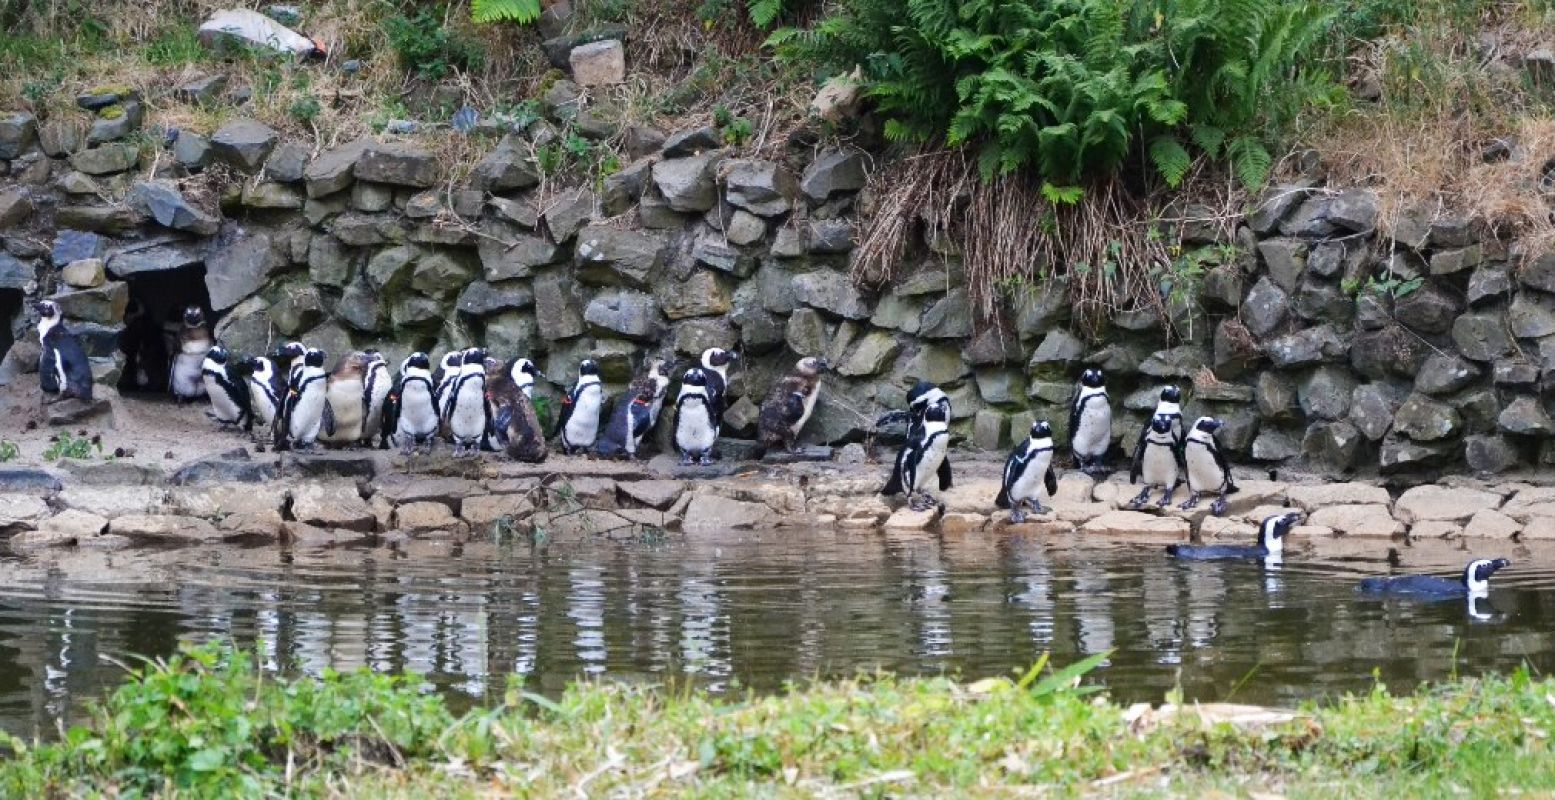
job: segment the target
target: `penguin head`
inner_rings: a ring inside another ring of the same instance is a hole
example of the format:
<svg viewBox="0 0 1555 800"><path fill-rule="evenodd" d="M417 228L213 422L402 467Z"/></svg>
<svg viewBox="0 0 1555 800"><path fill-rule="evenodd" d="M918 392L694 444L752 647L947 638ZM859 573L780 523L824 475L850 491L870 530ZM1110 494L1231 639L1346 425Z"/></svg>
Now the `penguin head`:
<svg viewBox="0 0 1555 800"><path fill-rule="evenodd" d="M817 357L807 357L800 360L796 366L798 371L802 374L811 377L817 376L830 368L830 364L826 359Z"/></svg>
<svg viewBox="0 0 1555 800"><path fill-rule="evenodd" d="M482 366L489 375L500 375L503 370L503 362L495 358L488 355L482 362Z"/></svg>
<svg viewBox="0 0 1555 800"><path fill-rule="evenodd" d="M368 349L362 351L368 365L381 364L387 364L387 361L380 351L376 349Z"/></svg>
<svg viewBox="0 0 1555 800"><path fill-rule="evenodd" d="M1081 375L1080 382L1083 386L1090 388L1099 388L1103 387L1105 382L1103 372L1098 368L1091 367L1084 370Z"/></svg>
<svg viewBox="0 0 1555 800"><path fill-rule="evenodd" d="M54 301L48 300L41 300L34 303L34 309L40 316L44 320L55 320L60 318L61 314L60 307Z"/></svg>
<svg viewBox="0 0 1555 800"><path fill-rule="evenodd" d="M1168 416L1162 415L1157 415L1152 418L1150 425L1151 432L1166 434L1171 432L1172 426L1172 421Z"/></svg>
<svg viewBox="0 0 1555 800"><path fill-rule="evenodd" d="M537 379L543 376L531 359L521 357L516 359L510 367L509 372L510 377L515 383L520 385L531 384Z"/></svg>
<svg viewBox="0 0 1555 800"><path fill-rule="evenodd" d="M205 318L202 310L199 306L191 305L186 307L183 313L183 322L186 327L196 327L205 325Z"/></svg>
<svg viewBox="0 0 1555 800"><path fill-rule="evenodd" d="M401 367L402 372L407 369L421 369L425 370L430 369L430 358L428 354L424 352L414 352L403 361Z"/></svg>
<svg viewBox="0 0 1555 800"><path fill-rule="evenodd" d="M277 350L276 353L278 359L292 360L304 356L306 352L306 348L301 342L295 341L289 341L280 346Z"/></svg>
<svg viewBox="0 0 1555 800"><path fill-rule="evenodd" d="M1180 388L1174 385L1168 385L1162 389L1160 397L1161 401L1172 403L1180 403L1182 395Z"/></svg>
<svg viewBox="0 0 1555 800"><path fill-rule="evenodd" d="M485 362L488 354L486 350L482 348L471 348L463 352L462 364L467 365L484 367Z"/></svg>
<svg viewBox="0 0 1555 800"><path fill-rule="evenodd" d="M907 393L907 398L909 407L918 406L927 402L928 395L932 392L937 389L936 385L929 381L925 380L918 380Z"/></svg>
<svg viewBox="0 0 1555 800"><path fill-rule="evenodd" d="M1219 420L1212 417L1201 417L1196 422L1194 426L1195 430L1202 431L1212 435L1223 427L1223 423Z"/></svg>
<svg viewBox="0 0 1555 800"><path fill-rule="evenodd" d="M1052 430L1048 421L1044 420L1037 420L1032 423L1029 433L1029 437L1034 440L1043 439L1050 439L1052 436Z"/></svg>
<svg viewBox="0 0 1555 800"><path fill-rule="evenodd" d="M325 362L326 353L322 350L317 348L308 348L303 357L305 366L312 367L322 368Z"/></svg>
<svg viewBox="0 0 1555 800"><path fill-rule="evenodd" d="M928 408L925 413L924 418L925 422L937 422L948 423L950 419L950 412L947 405L937 404Z"/></svg>
<svg viewBox="0 0 1555 800"><path fill-rule="evenodd" d="M444 354L440 361L440 367L446 371L457 369L463 362L463 350L453 350Z"/></svg>
<svg viewBox="0 0 1555 800"><path fill-rule="evenodd" d="M224 365L228 362L229 354L226 348L220 344L216 344L209 349L206 354L206 358L213 363L220 365Z"/></svg>
<svg viewBox="0 0 1555 800"><path fill-rule="evenodd" d="M1511 562L1503 557L1495 559L1479 559L1469 562L1463 573L1462 580L1467 590L1471 593L1483 593L1488 591L1488 581L1495 572L1503 568L1510 566Z"/></svg>
<svg viewBox="0 0 1555 800"><path fill-rule="evenodd" d="M255 377L261 380L266 380L271 375L272 369L272 362L268 359L256 356L245 359L243 363L250 369Z"/></svg>
<svg viewBox="0 0 1555 800"><path fill-rule="evenodd" d="M578 373L580 377L587 376L599 376L599 367L596 361L592 359L584 359L579 363Z"/></svg>
<svg viewBox="0 0 1555 800"><path fill-rule="evenodd" d="M702 368L713 369L724 368L731 364L734 360L738 359L738 355L732 351L714 347L704 351L701 357Z"/></svg>
<svg viewBox="0 0 1555 800"><path fill-rule="evenodd" d="M1269 516L1260 524L1259 535L1259 545L1271 553L1277 553L1282 550L1284 538L1301 518L1300 514L1293 512Z"/></svg>
<svg viewBox="0 0 1555 800"><path fill-rule="evenodd" d="M704 387L707 385L706 373L700 368L691 368L684 373L681 380L682 384L687 386Z"/></svg>

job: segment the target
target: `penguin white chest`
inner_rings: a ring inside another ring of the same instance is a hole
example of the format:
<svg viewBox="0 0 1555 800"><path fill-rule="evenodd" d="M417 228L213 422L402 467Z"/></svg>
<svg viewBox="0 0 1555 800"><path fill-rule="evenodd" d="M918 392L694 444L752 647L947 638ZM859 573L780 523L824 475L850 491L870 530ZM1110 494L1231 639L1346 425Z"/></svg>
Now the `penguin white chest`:
<svg viewBox="0 0 1555 800"><path fill-rule="evenodd" d="M1146 486L1170 487L1177 484L1179 477L1179 467L1174 453L1169 445L1147 442L1141 465L1141 476Z"/></svg>
<svg viewBox="0 0 1555 800"><path fill-rule="evenodd" d="M1187 476L1190 490L1196 492L1219 492L1225 484L1225 476L1215 459L1212 451L1207 446L1189 442L1186 453Z"/></svg>
<svg viewBox="0 0 1555 800"><path fill-rule="evenodd" d="M1089 457L1100 457L1106 453L1111 439L1112 413L1107 397L1103 392L1081 397L1082 406L1072 438L1072 446L1075 453Z"/></svg>
<svg viewBox="0 0 1555 800"><path fill-rule="evenodd" d="M564 429L566 441L569 445L576 447L588 447L593 445L598 433L600 414L604 392L599 384L591 384L580 391L573 410Z"/></svg>
<svg viewBox="0 0 1555 800"><path fill-rule="evenodd" d="M484 394L484 379L480 377L468 377L461 380L456 386L453 399L454 407L449 419L450 430L455 440L467 444L476 443L485 431L486 412Z"/></svg>
<svg viewBox="0 0 1555 800"><path fill-rule="evenodd" d="M806 397L804 397L802 414L797 422L792 426L791 430L796 434L802 429L811 415L818 401L821 387L818 381Z"/></svg>
<svg viewBox="0 0 1555 800"><path fill-rule="evenodd" d="M1028 461L1024 470L1014 481L1010 491L1012 501L1039 500L1045 495L1045 476L1051 464L1052 450L1046 450L1033 455Z"/></svg>
<svg viewBox="0 0 1555 800"><path fill-rule="evenodd" d="M692 453L702 453L711 449L716 439L716 432L712 425L711 416L705 399L689 399L680 404L676 422L676 446L680 451Z"/></svg>
<svg viewBox="0 0 1555 800"><path fill-rule="evenodd" d="M268 384L261 379L249 378L248 383L251 407L255 421L263 425L269 425L273 421L276 411L276 404Z"/></svg>
<svg viewBox="0 0 1555 800"><path fill-rule="evenodd" d="M202 374L203 363L211 344L206 339L183 343L179 352L175 355L172 369L171 384L172 392L180 398L189 399L205 395L206 389Z"/></svg>
<svg viewBox="0 0 1555 800"><path fill-rule="evenodd" d="M237 421L242 413L237 401L227 390L227 386L222 383L216 375L205 373L203 377L203 382L206 392L211 399L212 409L218 421L226 423Z"/></svg>
<svg viewBox="0 0 1555 800"><path fill-rule="evenodd" d="M948 436L943 434L933 436L923 450L918 465L912 474L911 489L915 491L923 490L934 484L934 479L946 455L948 447Z"/></svg>
<svg viewBox="0 0 1555 800"><path fill-rule="evenodd" d="M439 426L438 416L431 390L425 382L407 383L402 391L400 399L401 406L397 429L397 435L421 438L434 434Z"/></svg>
<svg viewBox="0 0 1555 800"><path fill-rule="evenodd" d="M301 379L304 383L291 414L289 432L295 442L305 445L312 445L318 438L321 429L323 410L327 400L324 376L310 379L305 372Z"/></svg>

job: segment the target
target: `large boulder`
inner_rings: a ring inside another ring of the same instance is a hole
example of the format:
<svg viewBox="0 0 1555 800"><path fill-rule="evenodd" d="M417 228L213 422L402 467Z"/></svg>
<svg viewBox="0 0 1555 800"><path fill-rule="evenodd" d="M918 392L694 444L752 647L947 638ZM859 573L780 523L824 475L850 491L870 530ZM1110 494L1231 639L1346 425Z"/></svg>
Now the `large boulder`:
<svg viewBox="0 0 1555 800"><path fill-rule="evenodd" d="M1274 283L1288 295L1294 293L1299 286L1304 271L1308 245L1305 241L1289 238L1276 238L1262 241L1258 245L1258 250Z"/></svg>
<svg viewBox="0 0 1555 800"><path fill-rule="evenodd" d="M224 124L210 139L213 156L245 172L254 172L263 166L279 139L279 134L273 129L253 119L242 118Z"/></svg>
<svg viewBox="0 0 1555 800"><path fill-rule="evenodd" d="M482 227L485 234L478 240L477 249L486 280L497 281L530 277L537 268L556 263L563 253L563 249L542 236L522 232L511 226L497 222L490 222Z"/></svg>
<svg viewBox="0 0 1555 800"><path fill-rule="evenodd" d="M160 225L177 230L186 231L199 235L208 236L216 233L220 225L220 219L193 204L172 184L160 181L143 181L136 184L133 190L133 196L139 207Z"/></svg>
<svg viewBox="0 0 1555 800"><path fill-rule="evenodd" d="M971 303L966 288L958 287L936 301L923 315L918 334L925 338L936 339L965 338L973 333L973 313Z"/></svg>
<svg viewBox="0 0 1555 800"><path fill-rule="evenodd" d="M1340 420L1348 413L1356 383L1347 370L1338 367L1324 366L1314 370L1300 386L1299 403L1304 413L1309 419L1328 420Z"/></svg>
<svg viewBox="0 0 1555 800"><path fill-rule="evenodd" d="M727 172L726 185L726 199L729 204L763 217L769 217L788 212L798 192L798 186L792 174L785 167L770 161L741 160L724 164L723 171Z"/></svg>
<svg viewBox="0 0 1555 800"><path fill-rule="evenodd" d="M502 311L532 307L534 303L533 291L527 283L519 281L504 282L495 284L482 280L476 280L468 284L460 294L455 307L461 312L475 316L485 316Z"/></svg>
<svg viewBox="0 0 1555 800"><path fill-rule="evenodd" d="M354 177L358 180L424 189L433 185L439 180L440 171L436 156L428 150L407 143L385 142L373 142L363 150L353 169Z"/></svg>
<svg viewBox="0 0 1555 800"><path fill-rule="evenodd" d="M254 233L239 238L213 250L206 259L205 281L213 311L221 311L231 308L263 287L273 271L285 265L283 260L277 257L273 250L270 238L262 233Z"/></svg>
<svg viewBox="0 0 1555 800"><path fill-rule="evenodd" d="M69 157L71 168L87 175L98 176L122 172L134 168L139 162L139 150L132 145L123 143L112 143L89 149L80 151Z"/></svg>
<svg viewBox="0 0 1555 800"><path fill-rule="evenodd" d="M1524 395L1516 398L1501 411L1497 419L1498 427L1505 432L1522 435L1539 436L1548 436L1555 432L1555 425L1538 398Z"/></svg>
<svg viewBox="0 0 1555 800"><path fill-rule="evenodd" d="M1394 316L1401 323L1413 330L1425 333L1444 333L1451 329L1454 321L1461 312L1458 302L1443 290L1431 284L1426 284L1396 300L1394 304Z"/></svg>
<svg viewBox="0 0 1555 800"><path fill-rule="evenodd" d="M129 284L122 282L112 282L93 288L63 291L50 297L59 307L64 316L70 320L112 325L123 321L129 298Z"/></svg>
<svg viewBox="0 0 1555 800"><path fill-rule="evenodd" d="M440 300L446 300L452 298L473 280L478 272L472 261L459 251L447 250L435 250L418 259L411 277L411 288L423 296Z"/></svg>
<svg viewBox="0 0 1555 800"><path fill-rule="evenodd" d="M1291 368L1338 360L1347 354L1346 344L1332 325L1325 324L1277 338L1267 344L1266 352L1272 364L1278 368Z"/></svg>
<svg viewBox="0 0 1555 800"><path fill-rule="evenodd" d="M806 196L814 203L824 203L837 193L857 191L863 188L867 182L866 166L868 157L864 152L855 148L823 149L804 172L800 186Z"/></svg>
<svg viewBox="0 0 1555 800"><path fill-rule="evenodd" d="M822 270L797 276L793 280L793 287L796 299L803 304L846 319L859 320L867 319L871 314L871 310L846 274L829 270Z"/></svg>
<svg viewBox="0 0 1555 800"><path fill-rule="evenodd" d="M657 337L662 326L659 310L651 295L634 291L616 291L598 295L589 302L584 312L584 320L596 333L615 334L637 341L654 341Z"/></svg>
<svg viewBox="0 0 1555 800"><path fill-rule="evenodd" d="M0 160L15 159L30 151L38 142L38 129L36 117L30 113L22 112L13 112L6 114L0 114Z"/></svg>
<svg viewBox="0 0 1555 800"><path fill-rule="evenodd" d="M1415 386L1417 390L1427 394L1436 395L1449 394L1465 388L1473 383L1479 377L1480 371L1478 367L1457 355L1445 352L1437 352L1428 356L1416 376Z"/></svg>
<svg viewBox="0 0 1555 800"><path fill-rule="evenodd" d="M540 335L552 342L582 335L585 331L584 319L580 311L572 280L562 270L552 270L536 277L533 282L536 318Z"/></svg>
<svg viewBox="0 0 1555 800"><path fill-rule="evenodd" d="M576 250L577 275L580 281L594 285L623 285L639 289L649 289L652 275L664 262L668 248L662 235L590 224L578 234Z"/></svg>
<svg viewBox="0 0 1555 800"><path fill-rule="evenodd" d="M1469 360L1481 362L1493 361L1512 352L1514 344L1508 334L1506 320L1501 313L1493 311L1484 311L1463 314L1454 321L1452 328L1452 338L1460 353Z"/></svg>
<svg viewBox="0 0 1555 800"><path fill-rule="evenodd" d="M713 208L717 199L716 181L718 165L724 156L720 150L689 157L665 159L653 165L651 173L653 182L670 208L678 212L702 212Z"/></svg>
<svg viewBox="0 0 1555 800"><path fill-rule="evenodd" d="M729 314L734 307L728 286L717 274L707 270L697 269L681 282L665 282L656 288L656 294L666 316L672 320L703 316L717 316Z"/></svg>
<svg viewBox="0 0 1555 800"><path fill-rule="evenodd" d="M1262 276L1249 292L1242 304L1241 318L1248 331L1255 336L1262 337L1270 335L1280 328L1285 320L1289 302L1287 293L1272 281L1268 275Z"/></svg>
<svg viewBox="0 0 1555 800"><path fill-rule="evenodd" d="M354 171L357 162L372 140L364 137L322 153L306 167L303 174L308 197L313 198L323 197L350 187L354 181Z"/></svg>
<svg viewBox="0 0 1555 800"><path fill-rule="evenodd" d="M1462 420L1458 412L1453 407L1416 392L1408 397L1399 408L1394 417L1393 430L1414 442L1435 442L1450 438L1461 430Z"/></svg>
<svg viewBox="0 0 1555 800"><path fill-rule="evenodd" d="M575 83L584 87L607 86L621 83L626 77L625 50L622 42L616 39L605 39L580 45L571 49L568 58Z"/></svg>
<svg viewBox="0 0 1555 800"><path fill-rule="evenodd" d="M1475 270L1470 277L1467 288L1466 299L1469 304L1476 307L1491 302L1503 299L1512 293L1515 285L1510 268L1502 262L1483 266Z"/></svg>
<svg viewBox="0 0 1555 800"><path fill-rule="evenodd" d="M1511 334L1518 338L1539 338L1555 334L1555 296L1548 295L1533 291L1522 291L1516 296L1507 311L1507 321Z"/></svg>

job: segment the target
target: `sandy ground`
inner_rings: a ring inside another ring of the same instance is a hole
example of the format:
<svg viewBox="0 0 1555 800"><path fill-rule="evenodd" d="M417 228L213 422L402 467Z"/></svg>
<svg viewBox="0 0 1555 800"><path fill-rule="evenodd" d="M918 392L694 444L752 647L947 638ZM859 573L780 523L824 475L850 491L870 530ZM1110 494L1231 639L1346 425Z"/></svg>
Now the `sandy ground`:
<svg viewBox="0 0 1555 800"><path fill-rule="evenodd" d="M65 432L74 435L99 436L103 454L109 456L122 449L118 458L138 463L170 466L203 455L249 444L249 439L240 431L224 430L207 415L208 402L179 406L170 398L147 396L110 397L114 410L111 417L97 418L66 426L51 426L45 423L40 408L41 393L35 382L24 380L0 388L0 439L17 443L21 451L17 464L44 464L42 456L58 433Z"/></svg>

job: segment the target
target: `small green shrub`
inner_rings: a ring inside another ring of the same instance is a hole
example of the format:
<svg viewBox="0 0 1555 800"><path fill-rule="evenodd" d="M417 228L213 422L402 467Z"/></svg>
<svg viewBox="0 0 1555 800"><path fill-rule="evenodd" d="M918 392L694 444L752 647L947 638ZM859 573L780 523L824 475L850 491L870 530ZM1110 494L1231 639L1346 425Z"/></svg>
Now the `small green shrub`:
<svg viewBox="0 0 1555 800"><path fill-rule="evenodd" d="M306 95L293 101L288 111L291 117L302 122L309 122L317 118L322 111L322 107L316 96Z"/></svg>
<svg viewBox="0 0 1555 800"><path fill-rule="evenodd" d="M7 440L0 440L0 463L5 463L17 459L20 454L19 446L14 442Z"/></svg>
<svg viewBox="0 0 1555 800"><path fill-rule="evenodd" d="M441 17L430 9L425 8L410 16L397 14L384 19L383 26L401 67L429 80L438 80L455 71L473 71L484 67L485 53L479 44L450 31L443 25Z"/></svg>
<svg viewBox="0 0 1555 800"><path fill-rule="evenodd" d="M179 24L148 44L145 53L146 60L154 66L173 67L199 62L204 57L206 50L199 42L196 30L191 25Z"/></svg>
<svg viewBox="0 0 1555 800"><path fill-rule="evenodd" d="M99 440L95 438L76 437L66 432L61 432L53 440L50 446L44 453L43 458L47 461L53 461L64 458L79 459L90 459L94 451L101 453L102 447Z"/></svg>

